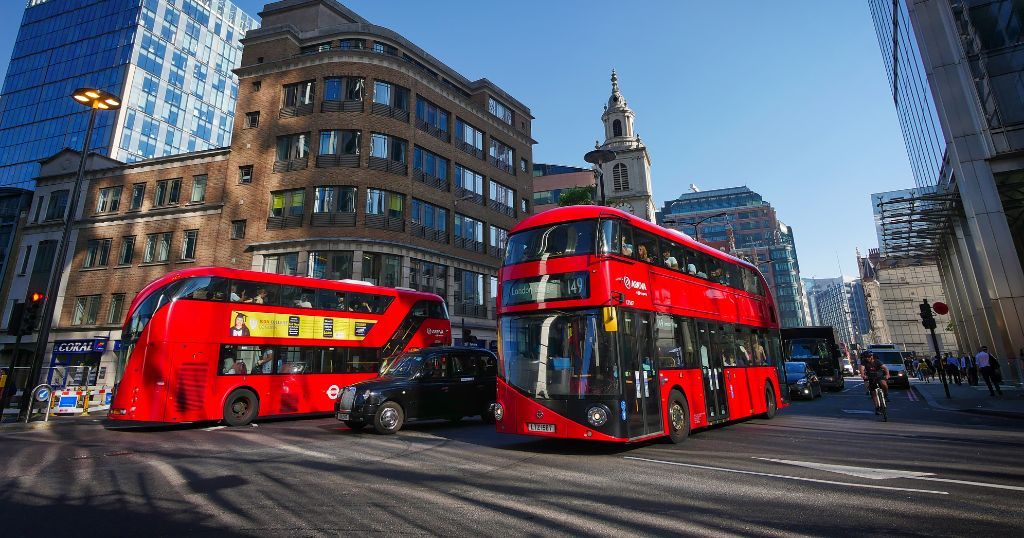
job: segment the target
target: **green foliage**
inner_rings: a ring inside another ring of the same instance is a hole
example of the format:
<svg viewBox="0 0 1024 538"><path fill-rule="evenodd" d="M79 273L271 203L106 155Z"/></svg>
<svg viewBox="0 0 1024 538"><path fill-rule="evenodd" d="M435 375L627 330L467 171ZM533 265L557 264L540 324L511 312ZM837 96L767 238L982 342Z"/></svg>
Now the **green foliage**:
<svg viewBox="0 0 1024 538"><path fill-rule="evenodd" d="M578 205L588 205L593 204L593 187L575 187L575 188L564 190L560 193L559 202L559 207Z"/></svg>

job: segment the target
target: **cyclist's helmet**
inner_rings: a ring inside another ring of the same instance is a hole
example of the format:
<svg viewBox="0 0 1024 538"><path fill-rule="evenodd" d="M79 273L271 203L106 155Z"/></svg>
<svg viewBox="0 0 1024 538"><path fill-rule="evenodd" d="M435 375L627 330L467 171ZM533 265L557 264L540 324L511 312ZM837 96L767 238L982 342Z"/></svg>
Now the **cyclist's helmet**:
<svg viewBox="0 0 1024 538"><path fill-rule="evenodd" d="M863 359L871 357L875 357L874 356L873 352L869 350L865 350L861 355L862 360Z"/></svg>

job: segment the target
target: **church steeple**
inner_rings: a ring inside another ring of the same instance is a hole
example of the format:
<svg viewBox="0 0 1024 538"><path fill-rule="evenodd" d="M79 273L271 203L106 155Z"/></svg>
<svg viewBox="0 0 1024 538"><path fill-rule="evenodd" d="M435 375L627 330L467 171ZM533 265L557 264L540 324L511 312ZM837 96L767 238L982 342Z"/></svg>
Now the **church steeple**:
<svg viewBox="0 0 1024 538"><path fill-rule="evenodd" d="M608 100L602 119L605 125L606 139L605 144L617 142L631 142L635 137L633 129L634 113L629 107L619 88L617 72L613 69L611 74L612 92Z"/></svg>
<svg viewBox="0 0 1024 538"><path fill-rule="evenodd" d="M602 119L605 130L605 141L599 148L613 150L617 156L613 161L603 164L601 168L605 179L606 195L609 205L653 222L655 218L650 176L650 158L644 145L634 131L634 113L629 107L620 89L618 76L613 68L611 75L611 94L604 108Z"/></svg>

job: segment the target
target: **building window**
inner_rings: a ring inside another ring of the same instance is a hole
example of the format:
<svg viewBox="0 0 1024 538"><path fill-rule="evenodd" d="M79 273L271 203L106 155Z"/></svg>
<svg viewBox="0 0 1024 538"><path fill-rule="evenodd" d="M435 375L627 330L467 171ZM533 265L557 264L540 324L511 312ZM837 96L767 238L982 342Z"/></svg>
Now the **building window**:
<svg viewBox="0 0 1024 538"><path fill-rule="evenodd" d="M231 224L231 239L244 239L246 231L246 220L234 220Z"/></svg>
<svg viewBox="0 0 1024 538"><path fill-rule="evenodd" d="M350 39L341 39L339 42L339 48L345 50L365 50L365 41L361 39Z"/></svg>
<svg viewBox="0 0 1024 538"><path fill-rule="evenodd" d="M480 273L459 269L455 269L455 281L454 300L457 305L465 307L483 306L485 297L484 282L484 275ZM475 313L474 308L467 311ZM466 309L461 312L467 313Z"/></svg>
<svg viewBox="0 0 1024 538"><path fill-rule="evenodd" d="M205 196L207 184L207 175L198 175L193 178L190 203L201 203L205 201Z"/></svg>
<svg viewBox="0 0 1024 538"><path fill-rule="evenodd" d="M435 293L447 301L447 266L440 264L414 259L410 259L410 278L409 287L416 290L431 293Z"/></svg>
<svg viewBox="0 0 1024 538"><path fill-rule="evenodd" d="M74 310L71 325L77 326L80 325L96 325L101 295L91 295L89 296L81 296L76 298Z"/></svg>
<svg viewBox="0 0 1024 538"><path fill-rule="evenodd" d="M166 232L167 233L147 234L143 260L144 263L165 262L169 259L169 256L172 233Z"/></svg>
<svg viewBox="0 0 1024 538"><path fill-rule="evenodd" d="M308 270L308 277L334 280L352 279L353 274L353 251L309 251Z"/></svg>
<svg viewBox="0 0 1024 538"><path fill-rule="evenodd" d="M43 216L42 210L43 208L44 198L41 194L37 199L34 222L40 222L40 218Z"/></svg>
<svg viewBox="0 0 1024 538"><path fill-rule="evenodd" d="M263 271L269 273L292 275L297 275L298 252L289 253L264 256Z"/></svg>
<svg viewBox="0 0 1024 538"><path fill-rule="evenodd" d="M398 56L398 49L390 44L384 43L378 41L374 41L372 47L372 51L379 54L384 54L394 56Z"/></svg>
<svg viewBox="0 0 1024 538"><path fill-rule="evenodd" d="M324 97L324 101L340 101L344 100L355 101L363 101L364 79L359 77L337 77L325 79Z"/></svg>
<svg viewBox="0 0 1024 538"><path fill-rule="evenodd" d="M18 275L25 275L27 271L28 264L31 257L33 245L27 245L26 247L24 256L22 260L21 268Z"/></svg>
<svg viewBox="0 0 1024 538"><path fill-rule="evenodd" d="M97 201L96 213L116 212L119 208L119 206L122 190L122 186L118 186L100 189Z"/></svg>
<svg viewBox="0 0 1024 538"><path fill-rule="evenodd" d="M85 256L83 264L83 268L105 267L107 264L112 239L94 239L87 242Z"/></svg>
<svg viewBox="0 0 1024 538"><path fill-rule="evenodd" d="M198 230L186 230L183 235L182 248L180 260L185 261L190 261L195 259L196 246L197 242Z"/></svg>
<svg viewBox="0 0 1024 538"><path fill-rule="evenodd" d="M612 174L613 178L613 191L622 191L629 190L630 187L629 182L628 171L626 165L622 163L618 163L614 165Z"/></svg>
<svg viewBox="0 0 1024 538"><path fill-rule="evenodd" d="M458 246L472 250L482 251L482 247L484 238L484 226L482 222L472 218L456 213L454 220L454 233Z"/></svg>
<svg viewBox="0 0 1024 538"><path fill-rule="evenodd" d="M401 257L394 255L369 252L364 252L362 262L362 280L371 284L389 287L396 287L400 285L401 279Z"/></svg>
<svg viewBox="0 0 1024 538"><path fill-rule="evenodd" d="M171 206L178 204L179 200L181 184L181 178L176 179L157 181L154 193L153 207L159 207Z"/></svg>
<svg viewBox="0 0 1024 538"><path fill-rule="evenodd" d="M239 183L244 184L249 184L252 182L253 172L253 165L245 165L239 167Z"/></svg>
<svg viewBox="0 0 1024 538"><path fill-rule="evenodd" d="M622 137L622 125L620 119L613 120L613 137Z"/></svg>
<svg viewBox="0 0 1024 538"><path fill-rule="evenodd" d="M513 162L514 164L514 153L512 148L491 137L489 149L489 155L491 163L500 169L510 173L514 173Z"/></svg>
<svg viewBox="0 0 1024 538"><path fill-rule="evenodd" d="M528 213L529 203L527 199L523 197L520 201L520 212L524 215Z"/></svg>
<svg viewBox="0 0 1024 538"><path fill-rule="evenodd" d="M335 212L354 213L356 200L356 187L328 186L315 187L314 196L314 202L313 213L326 213Z"/></svg>
<svg viewBox="0 0 1024 538"><path fill-rule="evenodd" d="M455 165L455 186L466 191L476 194L482 197L483 193L483 184L484 179L483 175L479 174L459 165Z"/></svg>
<svg viewBox="0 0 1024 538"><path fill-rule="evenodd" d="M371 156L383 159L388 159L402 163L406 163L406 156L407 142L399 138L379 133L373 133L371 139Z"/></svg>
<svg viewBox="0 0 1024 538"><path fill-rule="evenodd" d="M133 185L129 208L129 210L137 210L141 209L144 199L146 186L143 182L138 184Z"/></svg>
<svg viewBox="0 0 1024 538"><path fill-rule="evenodd" d="M456 125L456 136L458 140L474 148L482 153L484 147L483 140L483 132L477 129L471 125L457 118Z"/></svg>
<svg viewBox="0 0 1024 538"><path fill-rule="evenodd" d="M488 111L493 115L509 125L513 125L513 114L510 108L491 97L488 97Z"/></svg>
<svg viewBox="0 0 1024 538"><path fill-rule="evenodd" d="M276 160L283 161L305 159L309 152L309 133L300 133L289 135L281 136L277 138L277 151Z"/></svg>
<svg viewBox="0 0 1024 538"><path fill-rule="evenodd" d="M254 92L256 92L260 91L261 87L261 81L253 81L252 84L252 88Z"/></svg>
<svg viewBox="0 0 1024 538"><path fill-rule="evenodd" d="M449 131L449 113L421 97L417 97L416 118L421 125L430 127L446 133Z"/></svg>
<svg viewBox="0 0 1024 538"><path fill-rule="evenodd" d="M492 204L496 210L502 211L510 215L514 212L515 204L515 191L508 187L492 179L489 183L489 197Z"/></svg>
<svg viewBox="0 0 1024 538"><path fill-rule="evenodd" d="M271 203L270 214L273 217L287 217L285 216L300 217L304 215L304 189L300 189L272 192L271 195L272 199Z"/></svg>
<svg viewBox="0 0 1024 538"><path fill-rule="evenodd" d="M359 155L361 132L357 130L325 130L320 132L319 155L335 155L339 154L350 155Z"/></svg>
<svg viewBox="0 0 1024 538"><path fill-rule="evenodd" d="M447 231L447 209L417 199L413 199L411 221L426 228L428 228L443 232Z"/></svg>
<svg viewBox="0 0 1024 538"><path fill-rule="evenodd" d="M112 294L106 322L108 324L112 324L120 325L123 320L123 309L126 295L122 293L117 294Z"/></svg>
<svg viewBox="0 0 1024 538"><path fill-rule="evenodd" d="M508 230L492 225L489 228L489 244L492 255L503 256L504 254L508 238Z"/></svg>
<svg viewBox="0 0 1024 538"><path fill-rule="evenodd" d="M245 121L244 128L257 128L259 124L260 114L259 110L254 112L249 112L245 113Z"/></svg>
<svg viewBox="0 0 1024 538"><path fill-rule="evenodd" d="M529 164L527 160L521 158L520 161L520 171L526 173L529 169Z"/></svg>
<svg viewBox="0 0 1024 538"><path fill-rule="evenodd" d="M133 260L135 243L136 239L135 236L126 236L122 238L121 247L118 258L118 265L122 266L131 264Z"/></svg>
<svg viewBox="0 0 1024 538"><path fill-rule="evenodd" d="M375 81L373 102L379 104L386 105L399 110L408 111L409 97L409 90L400 86L390 83L382 81Z"/></svg>
<svg viewBox="0 0 1024 538"><path fill-rule="evenodd" d="M442 180L447 180L447 172L449 164L449 160L417 146L414 146L414 169L419 170L426 174Z"/></svg>
<svg viewBox="0 0 1024 538"><path fill-rule="evenodd" d="M49 197L49 201L44 221L59 220L64 217L67 208L69 192L68 190L58 190L51 193Z"/></svg>
<svg viewBox="0 0 1024 538"><path fill-rule="evenodd" d="M312 105L314 97L315 81L305 81L298 83L284 86L284 107L296 107L304 105Z"/></svg>
<svg viewBox="0 0 1024 538"><path fill-rule="evenodd" d="M367 190L366 215L379 215L397 219L402 219L404 210L404 195L389 191L371 188Z"/></svg>

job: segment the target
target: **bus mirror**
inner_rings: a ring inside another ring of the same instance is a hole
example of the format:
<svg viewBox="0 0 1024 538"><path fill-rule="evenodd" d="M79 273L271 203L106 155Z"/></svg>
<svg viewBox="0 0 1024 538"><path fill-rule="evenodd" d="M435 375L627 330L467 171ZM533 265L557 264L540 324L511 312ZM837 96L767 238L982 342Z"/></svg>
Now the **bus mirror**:
<svg viewBox="0 0 1024 538"><path fill-rule="evenodd" d="M602 310L604 329L607 332L618 332L618 327L616 313L616 309L613 307L604 307Z"/></svg>

